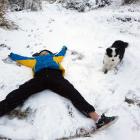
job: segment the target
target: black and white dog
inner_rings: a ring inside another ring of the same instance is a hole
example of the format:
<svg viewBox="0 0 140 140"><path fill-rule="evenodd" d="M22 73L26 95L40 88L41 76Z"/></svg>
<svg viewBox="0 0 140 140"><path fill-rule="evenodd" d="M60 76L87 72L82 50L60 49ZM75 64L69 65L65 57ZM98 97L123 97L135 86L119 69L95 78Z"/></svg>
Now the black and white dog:
<svg viewBox="0 0 140 140"><path fill-rule="evenodd" d="M117 67L117 66L122 60L124 56L125 50L127 48L128 44L127 42L124 42L120 40L118 40L114 42L111 47L107 48L106 51L103 62L103 72L106 73L110 70Z"/></svg>

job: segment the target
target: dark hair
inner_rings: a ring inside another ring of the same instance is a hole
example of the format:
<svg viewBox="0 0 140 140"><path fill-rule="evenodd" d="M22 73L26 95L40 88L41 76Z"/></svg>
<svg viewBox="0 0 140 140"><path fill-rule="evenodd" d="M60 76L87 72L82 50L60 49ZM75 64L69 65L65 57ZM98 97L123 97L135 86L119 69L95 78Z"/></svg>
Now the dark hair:
<svg viewBox="0 0 140 140"><path fill-rule="evenodd" d="M50 54L55 54L48 50L41 50L38 54L38 52L33 54L32 56L35 57L35 56L39 56L41 52L42 53L44 51L48 52Z"/></svg>
<svg viewBox="0 0 140 140"><path fill-rule="evenodd" d="M32 57L39 56L39 53L35 53L31 55L34 56Z"/></svg>
<svg viewBox="0 0 140 140"><path fill-rule="evenodd" d="M49 52L47 53L53 54L51 51L47 50L41 50L39 53L39 54L43 52L44 51Z"/></svg>

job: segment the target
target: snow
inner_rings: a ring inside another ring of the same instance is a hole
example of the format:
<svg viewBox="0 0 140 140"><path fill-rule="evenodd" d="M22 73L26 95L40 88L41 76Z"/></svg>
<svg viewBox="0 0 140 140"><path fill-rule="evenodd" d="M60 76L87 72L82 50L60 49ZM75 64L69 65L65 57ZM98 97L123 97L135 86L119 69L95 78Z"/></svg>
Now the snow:
<svg viewBox="0 0 140 140"><path fill-rule="evenodd" d="M0 47L0 89L0 99L3 100L9 92L13 90L26 81L32 78L32 73L30 69L23 66L18 66L14 63L4 63L3 59L6 59L9 53L12 52L27 56L31 56L35 52L46 48L54 52L59 51L64 44L68 47L68 51L63 63L66 70L66 74L65 76L80 92L89 103L93 105L100 114L105 112L107 116L115 115L119 115L119 120L109 128L94 135L90 138L80 138L76 140L89 140L93 139L98 140L133 140L131 139L138 140L140 136L140 121L139 123L140 109L138 105L130 105L124 102L125 96L131 93L139 97L140 87L139 85L140 81L139 74L140 76L139 54L140 50L139 46L140 42L140 14L139 5L131 5L119 7L112 6L91 11L84 13L80 13L71 10L67 10L56 4L48 4L43 6L43 11L37 12L29 12L25 11L8 13L7 17L15 22L19 26L19 30L9 31L0 28L0 44L5 44L12 49L9 50L5 47ZM31 107L33 111L26 119L22 120L15 118L10 119L6 116L0 118L0 135L5 136L14 140L54 140L63 137L73 135L82 128L89 129L95 126L93 121L91 119L87 118L77 111L70 101L50 91L46 90L31 97L27 100L21 110ZM119 67L117 72L111 71L105 75L101 70L103 65L102 63L105 51L105 49L118 39L120 39L129 43L123 62ZM125 19L130 17L130 21L123 22L122 19ZM72 55L73 51L77 52Z"/></svg>

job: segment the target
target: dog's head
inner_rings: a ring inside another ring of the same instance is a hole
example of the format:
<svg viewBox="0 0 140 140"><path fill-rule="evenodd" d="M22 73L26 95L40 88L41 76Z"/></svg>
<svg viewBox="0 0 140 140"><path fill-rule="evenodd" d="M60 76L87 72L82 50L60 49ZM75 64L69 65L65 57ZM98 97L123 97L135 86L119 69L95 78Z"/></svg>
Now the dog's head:
<svg viewBox="0 0 140 140"><path fill-rule="evenodd" d="M115 60L118 56L118 52L119 54L118 49L114 48L107 48L106 51L106 55L110 58L112 62L115 61Z"/></svg>

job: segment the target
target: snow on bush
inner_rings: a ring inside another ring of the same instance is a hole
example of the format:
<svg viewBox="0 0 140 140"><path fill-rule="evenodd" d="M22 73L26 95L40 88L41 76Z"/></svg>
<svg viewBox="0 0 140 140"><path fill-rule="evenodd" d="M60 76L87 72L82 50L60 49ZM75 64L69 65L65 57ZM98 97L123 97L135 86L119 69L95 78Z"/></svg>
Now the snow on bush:
<svg viewBox="0 0 140 140"><path fill-rule="evenodd" d="M140 0L123 0L124 4L129 4L135 2Z"/></svg>
<svg viewBox="0 0 140 140"><path fill-rule="evenodd" d="M110 5L111 1L112 0L59 0L62 2L63 6L67 8L68 9L74 9L80 11L78 12L82 12L90 10L96 7L102 7L108 5Z"/></svg>
<svg viewBox="0 0 140 140"><path fill-rule="evenodd" d="M0 27L8 29L15 29L12 27L17 27L13 25L15 24L12 22L7 19L6 20L5 14L6 16L6 11L8 7L8 0L1 0L0 3Z"/></svg>
<svg viewBox="0 0 140 140"><path fill-rule="evenodd" d="M31 11L37 11L42 9L42 0L25 0L24 5L24 9L31 9Z"/></svg>
<svg viewBox="0 0 140 140"><path fill-rule="evenodd" d="M138 1L140 0L46 0L50 2L50 1L53 2L51 1L56 2L54 1L61 3L62 3L63 6L68 9L72 9L76 10L80 12L82 12L94 9L94 8L98 8L110 5L120 6L120 5L133 3Z"/></svg>
<svg viewBox="0 0 140 140"><path fill-rule="evenodd" d="M0 27L5 21L5 17L4 19L5 11L5 0L1 0L0 3Z"/></svg>
<svg viewBox="0 0 140 140"><path fill-rule="evenodd" d="M19 11L25 9L30 9L32 11L37 11L42 9L42 0L9 0L10 6L12 11Z"/></svg>
<svg viewBox="0 0 140 140"><path fill-rule="evenodd" d="M13 30L18 29L18 26L13 22L6 18L6 12L8 8L9 5L9 1L7 0L0 0L0 27L5 28L3 29L8 29Z"/></svg>

